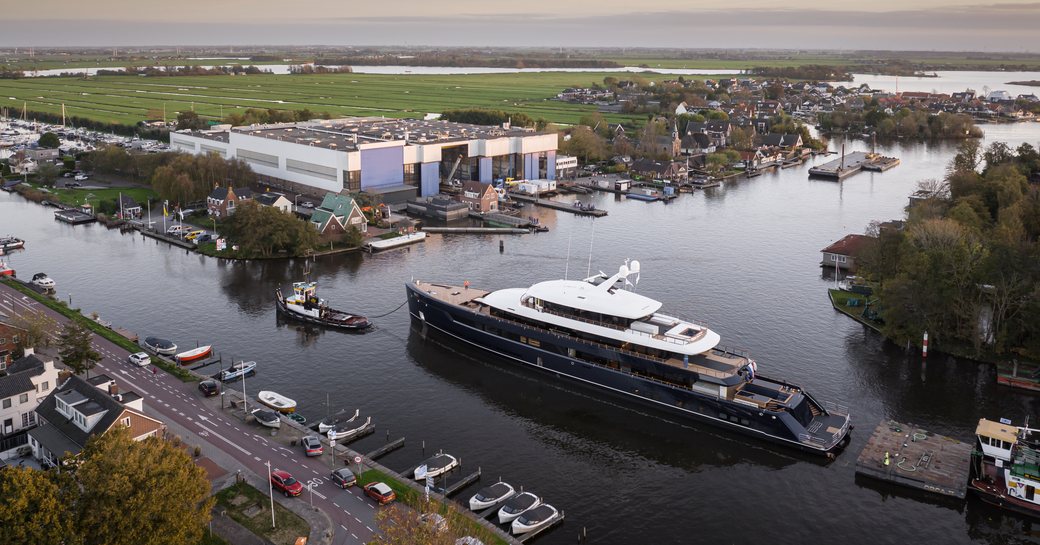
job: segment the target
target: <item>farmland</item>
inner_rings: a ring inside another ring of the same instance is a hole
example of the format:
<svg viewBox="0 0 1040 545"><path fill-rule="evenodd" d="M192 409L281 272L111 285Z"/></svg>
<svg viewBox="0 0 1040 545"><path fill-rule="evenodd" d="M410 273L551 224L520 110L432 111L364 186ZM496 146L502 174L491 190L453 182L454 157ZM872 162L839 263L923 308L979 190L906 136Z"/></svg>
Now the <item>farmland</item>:
<svg viewBox="0 0 1040 545"><path fill-rule="evenodd" d="M595 111L595 107L548 100L567 86L588 86L610 75L623 79L635 76L628 73L567 73L555 72L469 75L386 75L364 74L208 76L143 77L135 76L100 76L88 78L31 78L0 81L0 105L12 116L25 105L29 111L60 113L64 103L67 115L129 125L165 114L171 121L179 111L194 110L206 119L217 120L239 108L307 109L343 116L421 117L427 113L460 108L481 107L522 112L532 117L565 124L576 123L583 115ZM613 122L637 122L645 120L645 115L607 114L606 118ZM662 80L676 76L641 74L646 80Z"/></svg>

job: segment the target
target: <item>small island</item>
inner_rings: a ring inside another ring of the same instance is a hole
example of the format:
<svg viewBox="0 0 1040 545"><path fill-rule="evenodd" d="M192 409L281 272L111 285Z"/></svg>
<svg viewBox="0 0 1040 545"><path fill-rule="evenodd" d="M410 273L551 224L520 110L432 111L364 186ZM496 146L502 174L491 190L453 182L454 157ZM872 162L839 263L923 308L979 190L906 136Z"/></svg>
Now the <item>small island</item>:
<svg viewBox="0 0 1040 545"><path fill-rule="evenodd" d="M1026 81L1014 81L1005 83L1008 85L1016 85L1027 86L1040 87L1040 80L1030 80Z"/></svg>

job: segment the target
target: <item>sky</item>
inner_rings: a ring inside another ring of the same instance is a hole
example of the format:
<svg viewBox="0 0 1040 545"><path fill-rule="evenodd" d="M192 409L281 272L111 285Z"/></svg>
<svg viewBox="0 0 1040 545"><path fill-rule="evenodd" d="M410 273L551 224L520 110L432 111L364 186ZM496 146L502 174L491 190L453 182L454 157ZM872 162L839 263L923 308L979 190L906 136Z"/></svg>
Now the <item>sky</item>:
<svg viewBox="0 0 1040 545"><path fill-rule="evenodd" d="M534 0L511 3L483 0L400 0L376 3L367 0L37 0L6 5L0 27L0 46L265 45L321 45L623 47L835 49L924 50L1040 52L1040 2L1008 0L992 4L954 4L947 0L878 0L855 3L823 3L807 0L790 0L781 4L764 0L733 0L725 2L698 0Z"/></svg>

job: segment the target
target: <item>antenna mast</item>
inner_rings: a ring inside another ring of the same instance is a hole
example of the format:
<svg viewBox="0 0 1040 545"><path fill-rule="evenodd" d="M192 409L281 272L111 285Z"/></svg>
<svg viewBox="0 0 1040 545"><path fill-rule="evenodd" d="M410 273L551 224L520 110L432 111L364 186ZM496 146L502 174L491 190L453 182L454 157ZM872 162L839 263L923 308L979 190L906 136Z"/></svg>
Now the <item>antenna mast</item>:
<svg viewBox="0 0 1040 545"><path fill-rule="evenodd" d="M589 252L587 273L586 278L591 277L591 265L593 244L594 240L595 228L596 223L597 222L593 221L593 227L591 232L590 243L590 248Z"/></svg>

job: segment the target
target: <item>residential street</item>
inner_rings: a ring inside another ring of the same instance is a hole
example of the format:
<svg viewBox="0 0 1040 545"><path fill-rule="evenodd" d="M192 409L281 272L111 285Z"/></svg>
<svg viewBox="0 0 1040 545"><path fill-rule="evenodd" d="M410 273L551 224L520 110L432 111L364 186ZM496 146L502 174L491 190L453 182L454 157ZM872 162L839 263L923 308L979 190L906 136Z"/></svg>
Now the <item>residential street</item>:
<svg viewBox="0 0 1040 545"><path fill-rule="evenodd" d="M311 502L329 517L324 518L312 513L305 517L312 525L311 543L328 542L317 538L330 529L334 545L366 543L374 535L376 506L357 486L342 490L329 482L330 455L307 459L301 449L292 449L282 445L270 435L270 430L221 410L219 397L205 399L197 389L197 382L184 383L161 370L153 371L152 366L138 368L127 363L128 352L99 336L94 335L94 346L103 357L90 375L103 373L114 379L123 391L135 391L144 398L145 412L159 418L170 425L170 431L181 436L187 445L201 445L203 456L208 457L229 474L241 471L248 481L267 493L267 461L273 469L286 470L306 485L312 485L313 499L306 488L300 497L290 499L276 494L276 500L298 512L306 512ZM0 285L0 311L13 316L30 310L41 311L63 324L67 321L64 317L5 285ZM316 520L332 520L331 528L314 527Z"/></svg>

